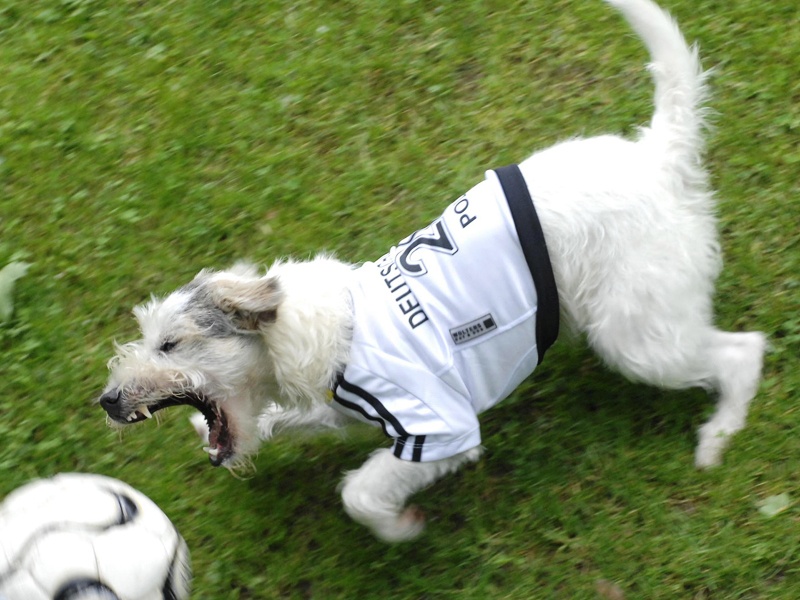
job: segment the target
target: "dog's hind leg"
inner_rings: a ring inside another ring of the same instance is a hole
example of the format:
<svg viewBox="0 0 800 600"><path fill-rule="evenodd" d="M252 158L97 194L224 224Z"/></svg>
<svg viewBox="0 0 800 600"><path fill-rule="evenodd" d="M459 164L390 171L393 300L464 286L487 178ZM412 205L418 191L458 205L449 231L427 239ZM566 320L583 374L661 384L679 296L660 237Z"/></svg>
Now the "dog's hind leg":
<svg viewBox="0 0 800 600"><path fill-rule="evenodd" d="M467 462L474 462L480 457L480 448L474 448L449 458L430 462L413 462L396 458L389 449L378 450L358 469L347 473L341 488L345 510L356 521L370 528L376 537L387 542L400 542L410 540L418 536L424 528L424 517L418 508L405 506L409 497L448 473L455 471Z"/></svg>
<svg viewBox="0 0 800 600"><path fill-rule="evenodd" d="M756 392L760 380L766 340L764 335L759 332L731 333L717 331L708 352L708 362L717 375L713 383L719 394L716 410L710 420L699 429L699 441L695 455L695 463L697 467L704 468L715 466L721 462L722 453L731 435L744 427L749 405Z"/></svg>
<svg viewBox="0 0 800 600"><path fill-rule="evenodd" d="M760 379L764 352L766 344L765 337L761 332L734 333L724 332L703 323L661 319L636 319L626 318L618 321L608 320L590 335L590 343L607 362L630 378L664 388L678 389L698 386L708 388L719 393L716 409L710 420L699 429L699 441L695 455L695 466L702 468L718 465L730 437L744 427L749 405L756 392Z"/></svg>

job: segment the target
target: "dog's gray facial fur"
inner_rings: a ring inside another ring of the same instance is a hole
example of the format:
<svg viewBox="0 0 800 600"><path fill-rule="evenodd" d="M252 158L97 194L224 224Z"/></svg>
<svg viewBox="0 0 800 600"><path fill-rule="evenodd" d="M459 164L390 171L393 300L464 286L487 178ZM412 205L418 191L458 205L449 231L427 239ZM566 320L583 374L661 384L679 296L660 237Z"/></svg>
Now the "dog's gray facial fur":
<svg viewBox="0 0 800 600"><path fill-rule="evenodd" d="M239 264L226 271L201 271L195 279L163 299L155 298L134 310L142 335L140 340L117 346L117 354L109 363L110 377L100 400L112 423L122 426L149 418L154 411L177 404L190 404L202 412L208 422L209 453L212 464L235 467L248 462L263 436L258 417L281 401L303 410L322 405L331 414L326 401L331 382L345 363L349 346L350 299L343 285L353 271L350 266L321 256L313 263L278 264L274 271L261 276L251 265ZM310 303L287 301L286 283L295 290L300 282L293 273L321 270L310 288L329 290ZM288 282L277 272L291 265ZM298 335L295 328L301 327L304 335ZM266 430L273 430L275 418Z"/></svg>
<svg viewBox="0 0 800 600"><path fill-rule="evenodd" d="M254 380L250 373L258 370L269 373L259 333L262 327L274 320L277 309L273 301L280 296L277 281L257 279L241 287L251 295L240 298L230 293L236 285L217 280L213 272L203 271L192 281L163 300L154 299L149 303L134 310L143 334L142 340L117 346L117 355L110 363L112 374L100 401L112 422L123 425L150 418L157 410L179 404L188 404L200 410L206 418L211 434L209 453L213 464L222 464L233 457L247 455L252 445L248 440L256 437L254 417L245 421L241 416L255 417L254 401L237 390L246 389L260 398L269 393L263 380ZM232 389L237 389L235 416L223 406ZM250 360L246 369L240 362L243 357ZM231 381L232 374L241 374L241 380Z"/></svg>
<svg viewBox="0 0 800 600"><path fill-rule="evenodd" d="M204 335L211 338L224 338L242 334L241 330L235 325L231 314L225 312L215 304L207 285L203 285L201 281L196 280L178 290L190 295L185 307L184 313L187 319L191 320Z"/></svg>

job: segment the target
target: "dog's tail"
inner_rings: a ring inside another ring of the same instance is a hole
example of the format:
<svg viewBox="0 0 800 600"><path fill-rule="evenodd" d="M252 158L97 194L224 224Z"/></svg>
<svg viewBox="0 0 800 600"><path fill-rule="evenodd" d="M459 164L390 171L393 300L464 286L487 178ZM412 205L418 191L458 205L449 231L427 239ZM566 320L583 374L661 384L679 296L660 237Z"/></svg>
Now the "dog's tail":
<svg viewBox="0 0 800 600"><path fill-rule="evenodd" d="M702 105L706 96L706 75L700 65L697 48L688 45L677 24L668 13L650 0L605 0L621 12L644 43L649 51L652 61L649 67L655 83L654 111L650 129L644 132L645 136L661 146L667 157L697 167L703 147L704 110Z"/></svg>

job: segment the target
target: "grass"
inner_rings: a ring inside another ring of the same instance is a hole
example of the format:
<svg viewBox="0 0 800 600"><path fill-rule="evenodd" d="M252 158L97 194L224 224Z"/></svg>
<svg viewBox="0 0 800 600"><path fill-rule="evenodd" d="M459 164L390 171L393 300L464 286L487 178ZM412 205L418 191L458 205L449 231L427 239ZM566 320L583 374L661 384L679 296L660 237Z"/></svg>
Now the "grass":
<svg viewBox="0 0 800 600"><path fill-rule="evenodd" d="M726 268L718 285L718 320L725 329L763 329L773 345L747 430L737 436L722 468L701 474L691 466L695 430L712 406L703 392L667 393L631 384L601 368L588 352L561 342L529 383L483 419L485 460L416 497L431 519L425 536L413 544L385 547L343 515L335 489L343 469L356 467L382 439L370 430L312 440L280 440L261 450L255 476L242 482L208 467L181 410L119 439L92 401L102 387L113 341L136 336L130 308L154 293L165 294L206 266L223 267L243 256L266 264L278 255L307 256L324 248L354 262L372 257L434 216L488 168L520 159L531 151L572 135L634 131L650 116L652 87L643 68L647 56L617 14L598 2L370 0L219 1L5 0L0 9L0 265L17 259L34 264L17 286L14 318L0 326L0 497L31 478L71 470L100 472L124 479L156 500L180 528L194 554L195 598L504 598L795 599L800 596L800 493L797 396L800 391L800 250L798 246L800 103L797 0L671 0L666 4L703 48L706 66L716 66L709 162L717 189ZM788 493L790 506L770 519L758 511L760 501Z"/></svg>

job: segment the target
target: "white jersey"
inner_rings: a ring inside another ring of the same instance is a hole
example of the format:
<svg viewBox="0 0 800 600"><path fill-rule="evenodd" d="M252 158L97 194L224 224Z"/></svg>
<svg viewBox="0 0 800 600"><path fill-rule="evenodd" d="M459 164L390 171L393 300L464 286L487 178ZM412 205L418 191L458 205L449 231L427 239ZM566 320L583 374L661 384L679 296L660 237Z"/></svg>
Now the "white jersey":
<svg viewBox="0 0 800 600"><path fill-rule="evenodd" d="M446 458L481 444L478 414L508 396L536 367L545 348L537 347L537 308L540 304L529 258L517 232L532 225L515 220L496 172L488 171L486 179L451 204L435 222L400 242L376 262L369 262L358 268L351 291L355 321L349 362L334 387L334 406L340 411L381 427L387 436L395 438L394 453L398 457L419 462ZM522 204L527 204L538 226L527 189ZM540 251L548 257L542 240ZM539 339L539 345L553 343ZM549 271L549 259L543 263Z"/></svg>

